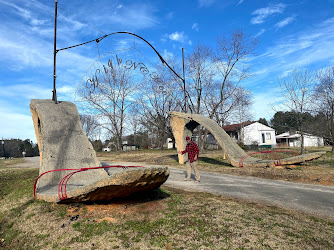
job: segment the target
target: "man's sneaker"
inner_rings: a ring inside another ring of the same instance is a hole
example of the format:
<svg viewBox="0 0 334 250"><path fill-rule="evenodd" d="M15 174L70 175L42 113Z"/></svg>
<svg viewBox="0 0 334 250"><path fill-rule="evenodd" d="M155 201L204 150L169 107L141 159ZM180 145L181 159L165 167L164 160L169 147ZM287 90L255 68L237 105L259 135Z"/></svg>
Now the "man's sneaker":
<svg viewBox="0 0 334 250"><path fill-rule="evenodd" d="M191 179L185 178L184 181L191 181Z"/></svg>

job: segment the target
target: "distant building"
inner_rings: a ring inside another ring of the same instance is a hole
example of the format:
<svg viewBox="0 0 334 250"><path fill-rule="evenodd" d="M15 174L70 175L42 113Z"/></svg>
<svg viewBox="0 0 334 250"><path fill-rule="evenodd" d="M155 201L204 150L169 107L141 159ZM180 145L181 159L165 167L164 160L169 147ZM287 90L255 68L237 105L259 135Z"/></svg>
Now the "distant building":
<svg viewBox="0 0 334 250"><path fill-rule="evenodd" d="M128 144L128 141L123 141L122 144L122 151L128 151L137 150L138 148L138 146L133 144ZM113 151L112 150L112 148L116 146L114 144L113 142L109 142L105 147L103 147L102 151L107 152Z"/></svg>
<svg viewBox="0 0 334 250"><path fill-rule="evenodd" d="M286 132L276 136L277 143L280 147L281 146L297 147L301 146L301 134L297 131L295 132ZM324 139L321 137L316 136L309 134L304 134L304 147L317 147L324 146Z"/></svg>
<svg viewBox="0 0 334 250"><path fill-rule="evenodd" d="M113 144L114 143L109 142L106 146L105 144L105 147L102 148L102 151L105 152L110 152L112 148Z"/></svg>
<svg viewBox="0 0 334 250"><path fill-rule="evenodd" d="M138 148L138 146L134 144L129 144L128 141L123 141L122 144L122 150L125 151L130 151L137 150Z"/></svg>
<svg viewBox="0 0 334 250"><path fill-rule="evenodd" d="M174 144L172 138L167 138L166 145L168 150L169 149L173 149L174 148Z"/></svg>
<svg viewBox="0 0 334 250"><path fill-rule="evenodd" d="M222 127L229 136L233 139L238 142L243 142L245 146L257 145L262 146L275 147L276 143L275 130L272 128L255 121L247 122L237 124L227 125Z"/></svg>

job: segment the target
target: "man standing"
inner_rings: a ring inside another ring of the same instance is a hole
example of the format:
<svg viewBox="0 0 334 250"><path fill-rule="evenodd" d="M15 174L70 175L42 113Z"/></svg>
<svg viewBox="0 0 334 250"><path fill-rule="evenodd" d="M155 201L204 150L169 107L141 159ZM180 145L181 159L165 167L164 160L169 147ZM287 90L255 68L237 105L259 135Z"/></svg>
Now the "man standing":
<svg viewBox="0 0 334 250"><path fill-rule="evenodd" d="M186 148L184 151L178 151L178 153L184 155L182 154L188 153L188 159L186 162L186 167L187 175L184 181L190 181L191 179L191 169L193 169L195 174L195 182L200 182L200 175L198 169L198 160L199 150L197 144L191 140L191 138L187 136L186 139L187 143Z"/></svg>

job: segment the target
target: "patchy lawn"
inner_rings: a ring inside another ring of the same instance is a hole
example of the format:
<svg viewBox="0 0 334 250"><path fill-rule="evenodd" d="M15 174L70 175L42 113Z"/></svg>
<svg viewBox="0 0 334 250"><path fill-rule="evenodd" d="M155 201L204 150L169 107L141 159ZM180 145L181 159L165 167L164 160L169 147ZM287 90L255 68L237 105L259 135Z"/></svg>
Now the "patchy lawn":
<svg viewBox="0 0 334 250"><path fill-rule="evenodd" d="M221 150L213 151L209 151L200 154L199 161L199 169L203 171L209 171L235 175L240 175L253 176L263 178L315 184L328 185L334 186L334 153L331 152L329 147L324 148L307 148L308 152L321 151L327 151L327 154L318 159L301 164L284 167L266 168L245 167L241 168L236 168L231 166L228 161L223 159L223 153ZM166 165L179 168L184 168L183 165L178 164L178 160L176 150L138 150L140 151L118 152L100 152L97 154L100 161L129 162L141 162L149 164ZM298 153L299 148L287 149L281 149L278 150L291 150ZM280 154L278 155L282 158L292 156L289 154ZM258 154L253 157L264 157L264 155L258 155Z"/></svg>
<svg viewBox="0 0 334 250"><path fill-rule="evenodd" d="M167 188L155 190L126 199L113 201L103 204L91 204L77 203L65 205L55 204L37 201L32 198L34 181L38 174L38 169L1 170L0 181L0 248L15 249L165 249L167 245L173 249L257 249L261 248L272 249L334 249L334 219L312 216L303 213L275 207L246 202L205 193L193 193Z"/></svg>
<svg viewBox="0 0 334 250"><path fill-rule="evenodd" d="M14 165L20 164L24 162L24 158L13 158L11 159L0 159L0 169L6 168L6 167Z"/></svg>

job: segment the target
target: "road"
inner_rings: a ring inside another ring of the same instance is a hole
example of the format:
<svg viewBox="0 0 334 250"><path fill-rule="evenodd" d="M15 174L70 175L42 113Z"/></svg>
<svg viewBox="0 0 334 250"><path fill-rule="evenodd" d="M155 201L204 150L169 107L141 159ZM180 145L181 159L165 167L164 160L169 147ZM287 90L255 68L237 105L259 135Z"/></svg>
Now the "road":
<svg viewBox="0 0 334 250"><path fill-rule="evenodd" d="M201 171L201 183L196 183L193 181L183 181L185 174L185 170L176 168L169 167L171 173L168 179L164 185L176 188L192 191L206 192L224 196L245 199L249 201L264 203L292 209L299 210L314 214L334 217L334 186L329 186L306 184L275 180L263 179L254 177L242 176L238 176ZM27 157L24 163L19 165L20 168L39 168L39 157ZM18 167L16 164L12 167Z"/></svg>
<svg viewBox="0 0 334 250"><path fill-rule="evenodd" d="M285 181L263 179L254 177L229 175L209 172L201 172L201 183L196 183L193 181L183 181L185 174L185 170L170 167L170 176L164 185L177 188L193 191L207 192L224 196L244 199L255 202L267 203L268 204L302 211L314 214L334 217L334 186L329 186L316 185L308 184L296 183Z"/></svg>

